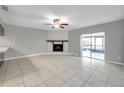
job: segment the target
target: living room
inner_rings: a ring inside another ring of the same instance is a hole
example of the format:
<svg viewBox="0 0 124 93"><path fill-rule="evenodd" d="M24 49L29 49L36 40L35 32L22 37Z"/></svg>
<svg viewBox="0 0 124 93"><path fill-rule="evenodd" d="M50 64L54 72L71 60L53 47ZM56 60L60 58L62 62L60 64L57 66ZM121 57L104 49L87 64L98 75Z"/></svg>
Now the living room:
<svg viewBox="0 0 124 93"><path fill-rule="evenodd" d="M124 48L123 50L124 44L124 25L124 19L123 15L124 11L124 5L111 6L113 5L99 5L101 6L93 5L61 5L63 6L57 5L10 5L1 5L0 8L0 53L1 57L0 64L0 86L5 87L111 87L109 86L118 87L124 87L124 78L123 80L124 72Z"/></svg>

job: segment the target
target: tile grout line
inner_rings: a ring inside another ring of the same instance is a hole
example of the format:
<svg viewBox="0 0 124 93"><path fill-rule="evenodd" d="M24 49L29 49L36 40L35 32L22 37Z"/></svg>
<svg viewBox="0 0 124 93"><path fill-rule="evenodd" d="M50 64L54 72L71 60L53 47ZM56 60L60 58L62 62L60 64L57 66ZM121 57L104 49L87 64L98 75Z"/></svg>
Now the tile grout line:
<svg viewBox="0 0 124 93"><path fill-rule="evenodd" d="M5 87L3 86L4 84L5 77L9 63L7 63L6 67L3 78L2 83L2 87Z"/></svg>
<svg viewBox="0 0 124 93"><path fill-rule="evenodd" d="M54 78L55 77L59 76L59 75L65 71L66 69L65 70L59 73L60 74L55 74L57 75L50 78L51 79L46 80L47 81ZM71 77L67 80L62 83L61 85L62 85L68 81L69 79L73 78L73 76L75 76L79 71ZM50 72L54 73L54 72L49 69L50 71ZM62 80L61 77L60 79ZM80 68L80 70L81 70L81 69ZM69 73L70 73L70 72L69 71Z"/></svg>
<svg viewBox="0 0 124 93"><path fill-rule="evenodd" d="M55 74L54 72L48 68L50 72L54 73L54 74L56 75L52 77L49 79L45 81L47 81L51 79L53 79L53 78L58 76L66 70L66 69L59 73L59 74ZM62 80L62 79L61 78L61 80Z"/></svg>
<svg viewBox="0 0 124 93"><path fill-rule="evenodd" d="M48 85L45 81L39 74L37 71L36 72L38 75L43 81L48 88ZM39 83L38 85L40 85Z"/></svg>
<svg viewBox="0 0 124 93"><path fill-rule="evenodd" d="M70 79L71 79L78 74L81 70L81 69L73 75L71 76L73 77L71 77L65 81L60 85L62 85L68 81ZM50 79L46 80L47 81L55 77L58 76L66 70L67 69L64 70L58 74L55 74L57 75L50 78ZM55 73L53 71L48 68L49 71L53 73ZM95 69L96 70L99 66ZM71 68L73 68L72 65ZM60 79L62 80L61 77ZM69 73L70 73L70 72L69 71Z"/></svg>
<svg viewBox="0 0 124 93"><path fill-rule="evenodd" d="M34 73L35 71L40 78L41 79L42 79L45 84L46 84L42 78L40 76L37 71L35 67L34 66L31 68L35 68L35 69ZM25 87L26 87L25 83L24 82L25 82L23 78L23 81ZM33 79L29 79L25 81L31 80ZM23 74L22 70L21 71ZM39 85L42 83L38 84ZM20 67L21 67L21 66L20 65ZM35 86L34 85L34 87L35 87Z"/></svg>
<svg viewBox="0 0 124 93"><path fill-rule="evenodd" d="M24 88L25 86L23 75L21 65L19 61L18 64L21 74L21 79L22 77Z"/></svg>
<svg viewBox="0 0 124 93"><path fill-rule="evenodd" d="M81 70L81 69L73 75L68 79L61 84L62 85L67 82L67 81L71 79L78 74ZM65 70L59 74L55 75L58 76L65 71ZM60 79L62 80L61 77ZM72 66L71 68L73 68ZM69 71L68 73L70 73ZM53 76L52 78L54 78ZM48 80L47 79L47 81L48 81Z"/></svg>
<svg viewBox="0 0 124 93"><path fill-rule="evenodd" d="M111 71L109 67L109 69L108 75L105 85L106 88L108 83L110 76L110 71Z"/></svg>
<svg viewBox="0 0 124 93"><path fill-rule="evenodd" d="M42 79L45 84L47 85L46 82L41 78L43 77L40 77L39 72L38 74L37 70L35 66L31 67L35 69L34 73L35 71L40 78L41 79ZM33 79L29 79L26 81L31 80ZM26 86L24 82L25 88ZM24 79L23 80L25 83ZM42 83L38 84L39 85ZM21 67L21 66L20 65L20 67ZM21 71L22 73L22 70Z"/></svg>
<svg viewBox="0 0 124 93"><path fill-rule="evenodd" d="M84 86L94 74L97 70L99 67L99 65L94 71L84 83L84 85L83 83L81 87L85 87Z"/></svg>
<svg viewBox="0 0 124 93"><path fill-rule="evenodd" d="M36 66L34 66L36 72L40 78L40 79L44 80L43 81L46 85L48 87L47 83L45 81L40 75L37 70ZM39 83L38 85L40 85Z"/></svg>
<svg viewBox="0 0 124 93"><path fill-rule="evenodd" d="M67 81L71 79L79 73L81 69L73 75L71 76L73 77L71 77L62 83L62 85L67 82ZM70 73L70 72L69 71L69 73Z"/></svg>

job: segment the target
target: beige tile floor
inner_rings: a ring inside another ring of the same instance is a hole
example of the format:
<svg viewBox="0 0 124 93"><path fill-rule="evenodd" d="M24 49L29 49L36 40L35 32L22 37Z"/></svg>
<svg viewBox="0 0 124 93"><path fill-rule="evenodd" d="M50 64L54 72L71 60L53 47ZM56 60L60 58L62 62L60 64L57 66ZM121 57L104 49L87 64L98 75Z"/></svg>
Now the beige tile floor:
<svg viewBox="0 0 124 93"><path fill-rule="evenodd" d="M55 55L47 55L45 56L41 55L43 56L38 56L26 58L18 59L13 60L5 61L0 70L0 86L3 87L123 87L124 85L124 66L101 61L100 60L96 60L85 58L77 57L73 56Z"/></svg>

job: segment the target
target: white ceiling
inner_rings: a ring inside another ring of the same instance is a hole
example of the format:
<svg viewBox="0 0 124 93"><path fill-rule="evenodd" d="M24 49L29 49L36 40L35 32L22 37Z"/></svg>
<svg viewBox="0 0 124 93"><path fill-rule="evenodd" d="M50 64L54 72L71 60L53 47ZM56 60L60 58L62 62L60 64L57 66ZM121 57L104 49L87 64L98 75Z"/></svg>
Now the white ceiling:
<svg viewBox="0 0 124 93"><path fill-rule="evenodd" d="M64 29L66 31L70 31L76 29L83 28L81 27L91 26L93 25L105 23L118 20L124 19L124 6L110 5L108 6L94 6L88 5L90 6L84 5L51 5L53 6L45 5L8 5L9 11L7 12L0 9L0 15L3 20L5 23L14 25L27 27L41 29L50 31L51 30L59 30L57 29L51 29L50 26L45 26L44 23L52 21L53 18L59 18L69 23L69 26Z"/></svg>

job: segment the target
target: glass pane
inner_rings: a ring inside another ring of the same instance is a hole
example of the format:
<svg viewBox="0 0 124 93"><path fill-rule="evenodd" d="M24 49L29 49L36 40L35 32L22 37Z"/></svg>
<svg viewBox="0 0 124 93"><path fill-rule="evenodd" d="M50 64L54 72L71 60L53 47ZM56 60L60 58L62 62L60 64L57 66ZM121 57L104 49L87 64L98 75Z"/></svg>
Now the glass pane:
<svg viewBox="0 0 124 93"><path fill-rule="evenodd" d="M93 46L92 49L92 57L98 59L100 59L104 60L104 51L102 47L103 46Z"/></svg>
<svg viewBox="0 0 124 93"><path fill-rule="evenodd" d="M96 50L99 52L101 52L103 50L102 46L96 46Z"/></svg>
<svg viewBox="0 0 124 93"><path fill-rule="evenodd" d="M103 38L96 38L96 45L102 45L103 44L102 39Z"/></svg>
<svg viewBox="0 0 124 93"><path fill-rule="evenodd" d="M95 37L92 37L92 45L95 45Z"/></svg>
<svg viewBox="0 0 124 93"><path fill-rule="evenodd" d="M101 42L103 42L103 46L105 46L105 37L103 37L103 41Z"/></svg>
<svg viewBox="0 0 124 93"><path fill-rule="evenodd" d="M83 38L83 45L90 45L92 43L90 41L92 40L89 38Z"/></svg>
<svg viewBox="0 0 124 93"><path fill-rule="evenodd" d="M91 46L83 46L83 50L82 53L83 51L83 56L90 57L91 57Z"/></svg>

